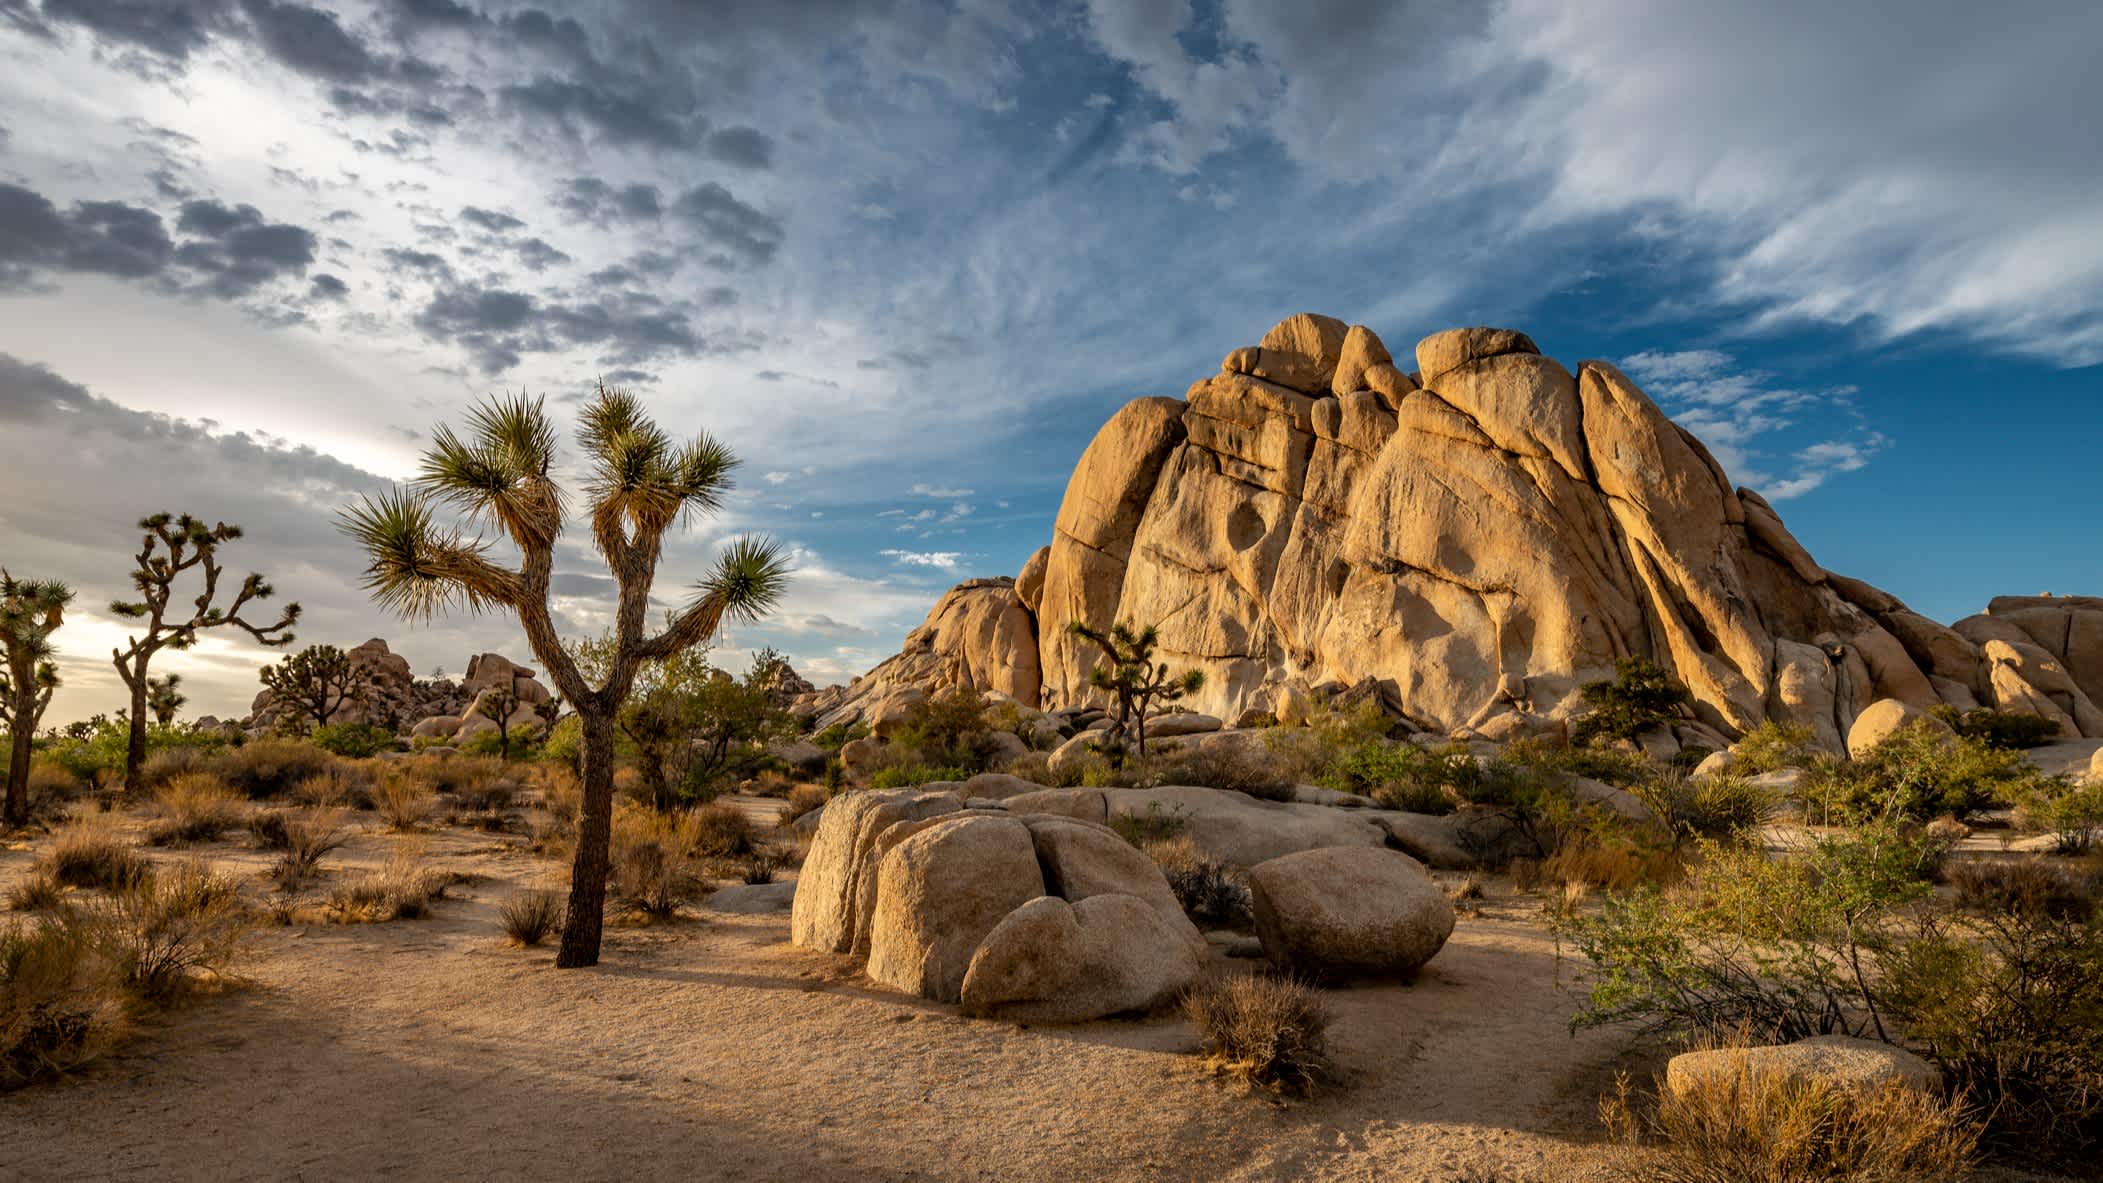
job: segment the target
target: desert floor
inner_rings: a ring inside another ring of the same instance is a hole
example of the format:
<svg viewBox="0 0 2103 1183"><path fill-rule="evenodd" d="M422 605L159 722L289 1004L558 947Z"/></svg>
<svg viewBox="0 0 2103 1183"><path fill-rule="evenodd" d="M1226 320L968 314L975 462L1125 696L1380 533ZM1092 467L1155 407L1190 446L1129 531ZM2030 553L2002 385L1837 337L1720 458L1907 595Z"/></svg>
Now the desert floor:
<svg viewBox="0 0 2103 1183"><path fill-rule="evenodd" d="M137 1039L67 1080L0 1096L0 1179L593 1179L679 1177L717 1180L1427 1180L1475 1183L1607 1179L1616 1154L1597 1143L1596 1099L1622 1069L1644 1078L1659 1065L1626 1031L1569 1032L1576 968L1542 926L1540 901L1495 886L1415 984L1335 990L1332 1036L1342 1080L1317 1100L1280 1104L1207 1074L1190 1024L1172 1015L1056 1029L983 1022L872 986L849 960L791 946L787 917L710 913L667 925L611 927L600 967L557 973L550 950L507 946L496 913L508 894L550 881L558 867L506 837L448 830L410 839L368 829L329 862L340 876L381 864L400 842L423 842L430 865L475 874L426 920L263 929L240 985L157 1018ZM202 851L228 869L259 878L267 856L227 842ZM31 850L0 850L0 889L27 871ZM1244 972L1254 963L1217 953L1223 972Z"/></svg>

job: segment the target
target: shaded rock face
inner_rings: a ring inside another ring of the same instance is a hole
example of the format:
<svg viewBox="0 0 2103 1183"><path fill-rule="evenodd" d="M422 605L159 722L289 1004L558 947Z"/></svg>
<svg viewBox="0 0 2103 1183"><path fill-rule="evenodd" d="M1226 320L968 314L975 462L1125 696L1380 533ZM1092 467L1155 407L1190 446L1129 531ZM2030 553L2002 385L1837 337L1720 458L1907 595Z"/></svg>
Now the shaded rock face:
<svg viewBox="0 0 2103 1183"><path fill-rule="evenodd" d="M967 581L954 587L939 600L921 627L908 635L901 651L850 684L798 696L792 709L812 719L816 727L873 720L877 708L901 689L936 694L964 688L1003 695L1033 707L1041 694L1035 618L1018 593L1016 580L1000 578Z"/></svg>
<svg viewBox="0 0 2103 1183"><path fill-rule="evenodd" d="M540 723L532 705L548 701L553 694L537 680L535 671L492 652L471 657L461 684L445 678L416 679L408 660L392 652L386 640L375 637L345 651L357 678L357 693L331 715L331 724L373 724L416 737L466 739L478 719L484 730L494 726L480 708L490 692L501 688L513 690L520 704L510 719L515 726L538 727ZM272 692L266 689L255 698L247 728L266 731L275 725L279 712Z"/></svg>
<svg viewBox="0 0 2103 1183"><path fill-rule="evenodd" d="M1092 701L1093 647L1064 631L1070 620L1158 625L1161 660L1208 675L1190 708L1224 719L1289 709L1314 687L1350 687L1430 732L1502 738L1551 730L1581 711L1578 689L1629 656L1653 660L1690 690L1699 723L1726 740L1767 719L1809 724L1822 747L1839 752L1858 715L1876 701L2037 710L2073 734L2103 735L2103 599L2004 599L1952 629L1912 612L1893 596L1820 567L1759 494L1732 486L1715 458L1609 363L1558 364L1517 331L1472 327L1433 334L1415 346L1415 373L1403 373L1371 330L1305 313L1288 319L1177 398L1139 398L1115 413L1084 452L1066 488L1049 549L1031 557L1017 586L975 581L952 591L929 620L999 619L1000 628L956 629L915 643L869 676L893 687L924 665L933 677L994 687L1045 710Z"/></svg>

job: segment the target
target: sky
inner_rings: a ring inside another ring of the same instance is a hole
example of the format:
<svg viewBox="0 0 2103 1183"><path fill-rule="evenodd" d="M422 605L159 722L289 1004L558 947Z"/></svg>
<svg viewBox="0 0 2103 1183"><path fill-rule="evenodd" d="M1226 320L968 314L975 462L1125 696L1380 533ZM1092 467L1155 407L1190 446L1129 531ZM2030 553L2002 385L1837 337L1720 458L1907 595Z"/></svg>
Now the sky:
<svg viewBox="0 0 2103 1183"><path fill-rule="evenodd" d="M1468 323L1521 328L1562 361L1612 359L1776 507L1817 558L1948 622L2003 594L2102 594L2103 390L2103 5L2060 2L1455 0L713 0L0 0L0 565L75 586L52 722L117 709L124 697L109 659L139 516L185 510L248 530L223 556L306 607L300 643L386 638L426 676L488 649L529 656L514 623L491 615L408 625L371 606L333 515L356 495L411 476L430 431L490 393L531 392L565 425L598 379L638 391L672 432L711 431L745 460L726 510L673 542L658 588L670 605L729 537L759 532L790 548L797 572L779 613L721 638L722 662L771 644L815 682L843 681L880 661L953 582L1014 572L1045 541L1072 463L1106 417L1131 397L1179 393L1287 314L1314 310L1372 326L1400 357L1428 332ZM224 633L155 667L185 674L194 713L244 715L266 652ZM556 609L572 632L604 628L607 580L586 540L562 547Z"/></svg>

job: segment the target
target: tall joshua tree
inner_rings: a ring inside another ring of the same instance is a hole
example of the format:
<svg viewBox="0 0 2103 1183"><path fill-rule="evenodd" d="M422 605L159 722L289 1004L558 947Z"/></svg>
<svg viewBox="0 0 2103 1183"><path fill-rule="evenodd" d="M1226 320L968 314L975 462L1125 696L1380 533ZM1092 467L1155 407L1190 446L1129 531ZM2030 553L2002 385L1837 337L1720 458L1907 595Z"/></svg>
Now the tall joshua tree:
<svg viewBox="0 0 2103 1183"><path fill-rule="evenodd" d="M278 730L302 735L327 724L332 716L347 703L362 696L355 666L343 651L331 645L312 645L260 670L260 680L272 693L277 709Z"/></svg>
<svg viewBox="0 0 2103 1183"><path fill-rule="evenodd" d="M1102 648L1107 660L1091 668L1089 675L1091 684L1110 693L1116 699L1119 737L1131 737L1136 755L1146 755L1145 713L1154 702L1175 702L1203 688L1204 672L1194 669L1172 677L1166 664L1152 661L1159 635L1153 625L1136 630L1119 623L1106 632L1096 630L1079 620L1069 624L1069 632Z"/></svg>
<svg viewBox="0 0 2103 1183"><path fill-rule="evenodd" d="M608 866L615 747L613 726L640 667L710 640L726 618L754 619L777 602L787 578L785 559L774 543L749 537L732 542L660 632L645 632L652 585L667 533L690 513L718 510L737 461L728 448L704 434L679 444L648 417L637 398L601 385L581 414L577 438L587 469L584 519L617 587L612 654L597 685L589 685L557 633L549 602L556 542L565 524L565 496L552 477L556 434L540 400L522 396L492 399L471 411L465 436L439 426L413 485L364 499L343 513L343 528L368 554L367 585L378 602L408 618L424 618L457 603L471 610L505 609L517 615L535 655L581 722L584 792L567 921L556 963L562 968L594 965L599 958ZM518 552L515 568L489 557L490 542L439 520L442 508L452 509L475 527L494 527Z"/></svg>
<svg viewBox="0 0 2103 1183"><path fill-rule="evenodd" d="M17 580L0 568L0 646L4 646L5 668L0 670L0 722L9 730L12 742L4 802L5 822L17 826L27 823L27 787L34 731L60 681L49 636L63 623L63 614L73 592L59 581Z"/></svg>
<svg viewBox="0 0 2103 1183"><path fill-rule="evenodd" d="M153 657L162 649L186 650L196 643L200 631L231 626L243 631L265 646L283 646L295 639L290 630L302 611L297 603L287 604L277 622L263 626L242 618L243 610L274 595L274 590L261 574L247 574L225 608L215 607L222 575L217 548L242 537L242 528L222 522L210 525L186 513L175 516L164 512L141 519L142 545L130 576L139 598L133 601L115 601L109 606L118 617L145 621L144 634L127 637L127 648L112 651L113 661L131 695L126 763L126 789L137 790L145 757L147 719L153 687L148 670ZM175 583L194 569L202 581L196 596L186 607L177 603Z"/></svg>
<svg viewBox="0 0 2103 1183"><path fill-rule="evenodd" d="M172 724L181 708L188 703L187 696L179 690L182 680L181 674L171 673L164 676L149 678L148 683L147 706L152 712L156 723L165 726Z"/></svg>

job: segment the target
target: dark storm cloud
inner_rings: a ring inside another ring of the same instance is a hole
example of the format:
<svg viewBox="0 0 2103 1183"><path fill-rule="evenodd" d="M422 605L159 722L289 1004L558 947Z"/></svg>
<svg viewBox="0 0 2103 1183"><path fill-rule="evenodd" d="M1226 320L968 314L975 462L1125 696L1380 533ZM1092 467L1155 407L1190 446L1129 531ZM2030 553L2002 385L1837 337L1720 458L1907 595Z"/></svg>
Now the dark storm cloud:
<svg viewBox="0 0 2103 1183"><path fill-rule="evenodd" d="M631 290L593 291L583 296L537 295L510 289L452 285L437 291L416 318L415 325L431 339L452 343L469 352L486 373L499 373L518 365L525 355L583 348L599 350L603 362L630 364L653 359L733 351L745 345L710 345L699 336L691 322L692 305L667 301L651 293Z"/></svg>
<svg viewBox="0 0 2103 1183"><path fill-rule="evenodd" d="M523 228L526 224L523 220L508 214L473 206L464 206L460 211L460 218L492 233L500 234Z"/></svg>
<svg viewBox="0 0 2103 1183"><path fill-rule="evenodd" d="M706 121L697 115L682 116L649 96L616 93L610 88L544 73L526 83L500 88L498 99L511 111L522 118L554 126L575 139L585 139L587 130L595 131L600 139L616 145L682 149L694 146L705 131Z"/></svg>
<svg viewBox="0 0 2103 1183"><path fill-rule="evenodd" d="M268 222L255 207L245 204L231 207L212 201L193 201L183 204L176 228L191 238L176 249L175 261L198 275L207 291L225 298L240 297L281 276L302 274L313 261L317 239L311 231L289 224Z"/></svg>
<svg viewBox="0 0 2103 1183"><path fill-rule="evenodd" d="M517 253L521 264L531 271L538 273L550 267L571 261L571 256L537 237L518 244Z"/></svg>
<svg viewBox="0 0 2103 1183"><path fill-rule="evenodd" d="M316 299L339 300L348 294L348 285L341 279L331 274L322 273L314 276L310 283L310 292Z"/></svg>
<svg viewBox="0 0 2103 1183"><path fill-rule="evenodd" d="M452 267L444 257L432 252L401 248L387 248L381 252L384 259L399 269L414 272L428 279L436 280L449 279L452 274Z"/></svg>
<svg viewBox="0 0 2103 1183"><path fill-rule="evenodd" d="M303 5L262 0L243 0L243 8L250 21L256 42L281 63L303 74L338 83L367 82L382 72L383 63L372 55L361 42L347 33L333 14Z"/></svg>
<svg viewBox="0 0 2103 1183"><path fill-rule="evenodd" d="M661 193L653 184L637 183L616 187L596 178L573 178L563 183L554 197L555 205L579 221L602 225L615 221L636 223L653 222L662 215Z"/></svg>
<svg viewBox="0 0 2103 1183"><path fill-rule="evenodd" d="M140 50L178 63L205 46L226 20L228 5L214 0L45 0L41 12L46 22L74 25L90 31L99 39L118 48Z"/></svg>
<svg viewBox="0 0 2103 1183"><path fill-rule="evenodd" d="M313 260L317 238L303 227L268 221L253 205L228 206L205 199L183 203L175 227L182 240L172 236L162 216L154 210L117 201L82 201L62 210L42 195L20 186L0 184L0 283L20 286L44 271L84 272L136 279L158 279L176 288L196 290L228 299L244 295L279 277L304 273Z"/></svg>
<svg viewBox="0 0 2103 1183"><path fill-rule="evenodd" d="M735 127L715 131L709 135L706 143L708 154L718 161L749 169L764 169L772 164L773 140L757 130L749 127Z"/></svg>
<svg viewBox="0 0 2103 1183"><path fill-rule="evenodd" d="M729 254L727 260L756 266L770 263L785 237L782 221L740 200L718 183L706 182L687 191L671 206L672 215L692 227L704 241L721 248Z"/></svg>

